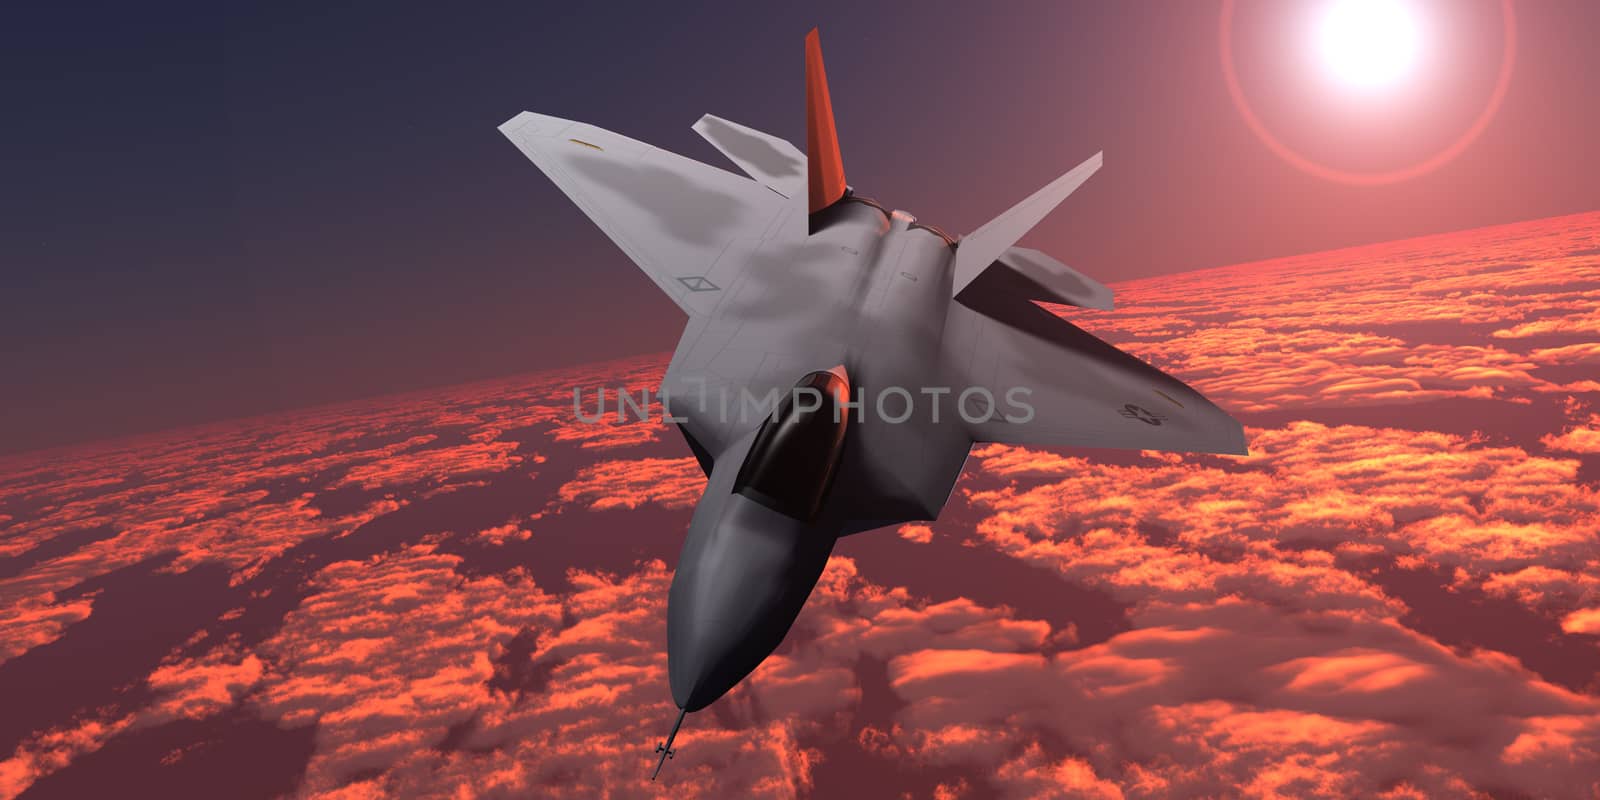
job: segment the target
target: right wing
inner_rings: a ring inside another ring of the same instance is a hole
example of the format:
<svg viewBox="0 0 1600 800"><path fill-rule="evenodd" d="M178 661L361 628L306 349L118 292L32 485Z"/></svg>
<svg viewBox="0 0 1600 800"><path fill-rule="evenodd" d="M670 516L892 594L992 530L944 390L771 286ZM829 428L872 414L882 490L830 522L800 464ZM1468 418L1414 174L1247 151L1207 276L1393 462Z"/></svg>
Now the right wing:
<svg viewBox="0 0 1600 800"><path fill-rule="evenodd" d="M778 223L789 205L780 195L751 180L587 124L524 111L498 128L649 276L677 305L692 316L712 313L744 266L730 245L738 240L760 240L783 229Z"/></svg>
<svg viewBox="0 0 1600 800"><path fill-rule="evenodd" d="M1014 293L968 293L950 306L944 345L948 378L954 386L987 388L995 405L985 410L983 396L975 392L963 410L968 420L994 413L987 421L967 424L973 441L1232 454L1247 454L1242 425L1186 384L1099 339ZM1031 420L1020 406L1008 403L1008 391L1032 408Z"/></svg>

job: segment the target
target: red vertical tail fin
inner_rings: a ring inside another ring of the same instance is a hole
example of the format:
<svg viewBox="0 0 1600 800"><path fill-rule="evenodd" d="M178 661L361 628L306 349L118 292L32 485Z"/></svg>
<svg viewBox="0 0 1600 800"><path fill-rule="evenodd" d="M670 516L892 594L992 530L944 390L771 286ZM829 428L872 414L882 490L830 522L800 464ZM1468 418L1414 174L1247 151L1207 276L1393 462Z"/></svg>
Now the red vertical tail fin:
<svg viewBox="0 0 1600 800"><path fill-rule="evenodd" d="M845 176L840 153L818 31L814 27L805 38L806 64L807 144L809 213L815 213L829 206L841 198L846 190Z"/></svg>

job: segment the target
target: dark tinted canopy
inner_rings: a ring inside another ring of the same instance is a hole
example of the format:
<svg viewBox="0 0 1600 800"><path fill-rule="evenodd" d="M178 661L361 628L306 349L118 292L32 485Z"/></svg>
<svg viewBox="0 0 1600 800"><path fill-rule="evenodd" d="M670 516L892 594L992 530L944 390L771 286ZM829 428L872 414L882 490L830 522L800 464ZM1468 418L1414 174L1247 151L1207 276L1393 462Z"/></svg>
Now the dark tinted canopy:
<svg viewBox="0 0 1600 800"><path fill-rule="evenodd" d="M788 516L804 521L812 521L820 511L842 452L849 415L841 405L848 400L848 383L835 373L818 371L808 374L788 393L782 397L776 410L763 424L736 478L734 491Z"/></svg>

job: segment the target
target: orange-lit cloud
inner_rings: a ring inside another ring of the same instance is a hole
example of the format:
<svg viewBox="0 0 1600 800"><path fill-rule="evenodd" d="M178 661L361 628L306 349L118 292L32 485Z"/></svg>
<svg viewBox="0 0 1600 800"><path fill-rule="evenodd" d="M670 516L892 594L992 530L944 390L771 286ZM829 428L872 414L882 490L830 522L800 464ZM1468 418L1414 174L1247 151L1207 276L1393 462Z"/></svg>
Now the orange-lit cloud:
<svg viewBox="0 0 1600 800"><path fill-rule="evenodd" d="M504 525L491 527L478 532L477 537L492 544L501 545L509 541L525 541L531 538L532 532L514 523L508 523Z"/></svg>
<svg viewBox="0 0 1600 800"><path fill-rule="evenodd" d="M1249 411L1313 406L1411 402L1450 397L1509 397L1518 389L1575 391L1587 389L1549 381L1530 370L1535 364L1576 363L1595 357L1592 342L1555 346L1538 338L1558 335L1590 337L1600 329L1594 309L1600 302L1600 266L1590 252L1575 255L1597 223L1591 214L1499 228L1302 256L1119 284L1117 312L1060 309L1062 316L1191 381L1225 407ZM1471 344L1450 343L1450 326L1493 326ZM1440 326L1413 340L1404 327Z"/></svg>
<svg viewBox="0 0 1600 800"><path fill-rule="evenodd" d="M437 482L447 478L467 477L481 473L501 471L520 462L522 458L512 454L516 447L514 442L474 442L456 447L412 451L404 456L391 458L363 465L350 470L337 486L356 484L368 489L392 487L422 482Z"/></svg>
<svg viewBox="0 0 1600 800"><path fill-rule="evenodd" d="M1574 611L1562 619L1562 629L1569 633L1576 633L1600 635L1600 608L1586 608Z"/></svg>
<svg viewBox="0 0 1600 800"><path fill-rule="evenodd" d="M686 508L695 505L704 489L704 477L693 458L645 459L633 461L611 460L582 470L578 477L560 488L558 498L564 503L580 503L592 509L635 508L644 503L658 503L669 508Z"/></svg>
<svg viewBox="0 0 1600 800"><path fill-rule="evenodd" d="M1590 415L1584 425L1571 428L1559 435L1548 435L1540 439L1541 443L1552 450L1565 452L1589 454L1600 453L1600 415Z"/></svg>
<svg viewBox="0 0 1600 800"><path fill-rule="evenodd" d="M978 527L979 535L1002 551L1061 570L1064 575L1112 587L1132 599L1182 592L1197 598L1244 591L1301 607L1326 602L1386 606L1382 593L1339 566L1325 550L1280 549L1280 541L1311 540L1335 550L1344 543L1375 546L1394 555L1418 555L1446 568L1461 568L1477 582L1526 566L1577 571L1600 556L1600 545L1590 533L1600 524L1600 492L1576 482L1577 461L1536 456L1517 448L1492 446L1449 434L1300 423L1251 435L1253 455L1240 461L1248 470L1184 461L1121 466L994 445L975 452L987 471L1003 476L1060 478L1025 489L1012 486L970 493L971 501L992 512ZM1143 524L1172 530L1180 547L1152 545L1136 529ZM1219 547L1236 552L1227 560L1208 554Z"/></svg>

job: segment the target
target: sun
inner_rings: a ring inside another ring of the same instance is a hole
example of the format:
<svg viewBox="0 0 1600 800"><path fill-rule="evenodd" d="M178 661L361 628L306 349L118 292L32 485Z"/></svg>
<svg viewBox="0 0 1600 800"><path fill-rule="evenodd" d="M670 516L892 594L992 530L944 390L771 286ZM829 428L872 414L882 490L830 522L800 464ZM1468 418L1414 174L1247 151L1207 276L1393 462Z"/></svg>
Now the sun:
<svg viewBox="0 0 1600 800"><path fill-rule="evenodd" d="M1338 82L1352 89L1371 90L1391 86L1402 81L1414 71L1422 49L1421 27L1414 9L1404 0L1331 0L1316 21L1316 51L1323 65Z"/></svg>

